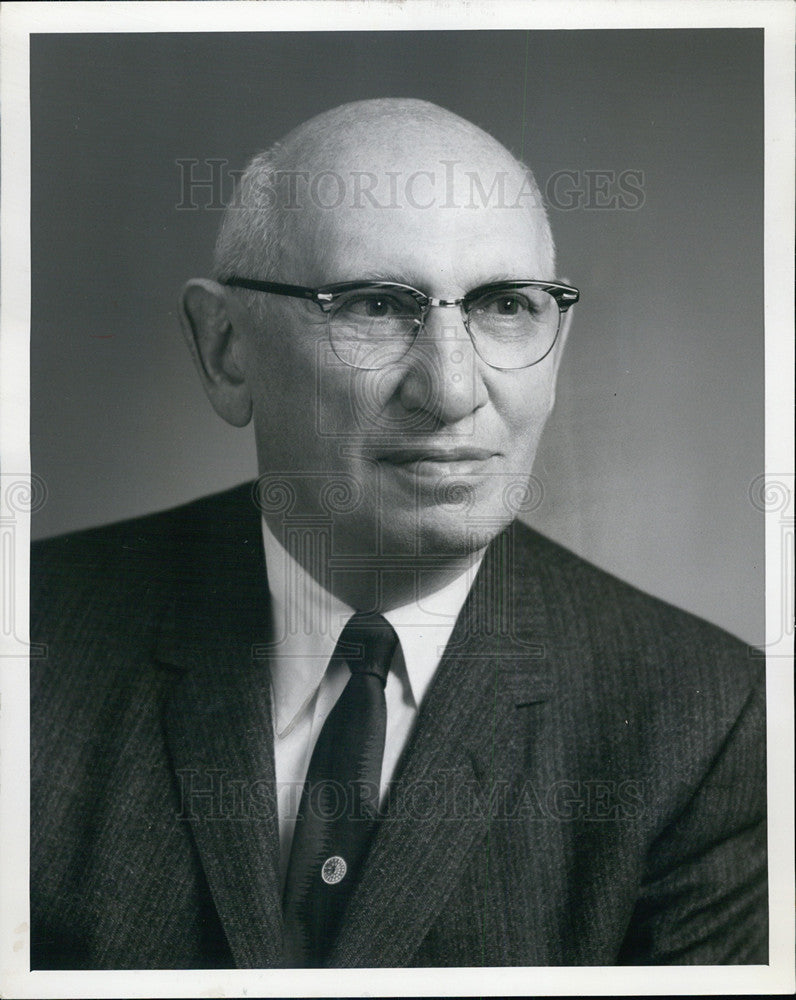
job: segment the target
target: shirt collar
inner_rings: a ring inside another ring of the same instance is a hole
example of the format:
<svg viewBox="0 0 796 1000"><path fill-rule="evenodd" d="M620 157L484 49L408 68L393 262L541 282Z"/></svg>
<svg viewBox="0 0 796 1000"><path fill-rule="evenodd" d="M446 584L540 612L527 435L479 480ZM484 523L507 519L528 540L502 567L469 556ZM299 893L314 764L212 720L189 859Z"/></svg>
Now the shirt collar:
<svg viewBox="0 0 796 1000"><path fill-rule="evenodd" d="M269 589L271 594L274 641L270 664L276 735L286 737L315 694L323 678L340 634L355 610L323 587L291 556L274 535L263 518L262 529ZM411 698L419 706L432 679L483 557L481 552L464 571L442 588L429 595L383 613L398 635Z"/></svg>
<svg viewBox="0 0 796 1000"><path fill-rule="evenodd" d="M469 592L483 557L482 552L467 569L442 588L418 600L384 612L384 616L394 628L400 641L415 707L419 706L438 666L459 614Z"/></svg>

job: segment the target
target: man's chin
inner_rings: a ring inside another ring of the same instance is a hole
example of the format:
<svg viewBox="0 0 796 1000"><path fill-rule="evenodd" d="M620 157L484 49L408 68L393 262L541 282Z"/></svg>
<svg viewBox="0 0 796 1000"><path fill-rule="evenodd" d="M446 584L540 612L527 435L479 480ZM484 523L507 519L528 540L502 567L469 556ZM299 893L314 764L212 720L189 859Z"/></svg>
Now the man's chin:
<svg viewBox="0 0 796 1000"><path fill-rule="evenodd" d="M471 510L466 513L436 507L423 509L415 517L399 514L382 523L383 547L385 551L411 553L427 559L437 557L443 559L466 557L484 548L508 525L509 519L478 518Z"/></svg>

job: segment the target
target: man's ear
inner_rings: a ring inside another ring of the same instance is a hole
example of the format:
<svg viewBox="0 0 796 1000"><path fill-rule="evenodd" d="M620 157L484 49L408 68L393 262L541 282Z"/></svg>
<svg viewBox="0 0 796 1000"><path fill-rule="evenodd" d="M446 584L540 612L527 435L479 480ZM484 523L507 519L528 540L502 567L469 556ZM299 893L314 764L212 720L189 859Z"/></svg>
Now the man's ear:
<svg viewBox="0 0 796 1000"><path fill-rule="evenodd" d="M252 398L241 361L243 355L241 333L231 318L224 288L216 282L205 279L193 279L186 284L181 297L181 323L188 346L208 397L217 413L232 426L242 427L248 423L252 414Z"/></svg>

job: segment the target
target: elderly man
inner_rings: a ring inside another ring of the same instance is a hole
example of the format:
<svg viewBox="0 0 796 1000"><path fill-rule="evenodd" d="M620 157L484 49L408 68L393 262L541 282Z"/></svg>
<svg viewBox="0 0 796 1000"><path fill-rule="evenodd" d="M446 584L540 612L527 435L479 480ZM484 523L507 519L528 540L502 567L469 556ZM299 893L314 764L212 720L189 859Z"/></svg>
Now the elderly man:
<svg viewBox="0 0 796 1000"><path fill-rule="evenodd" d="M185 333L207 396L224 421L254 427L260 474L258 482L165 513L44 543L33 554L32 637L49 649L33 678L32 967L115 968L755 963L767 961L763 711L761 666L737 640L593 568L514 519L522 507L538 442L554 401L556 376L578 291L558 276L550 227L533 177L506 149L474 125L423 101L389 99L342 106L304 123L247 167L217 243L215 279L189 281L183 296Z"/></svg>

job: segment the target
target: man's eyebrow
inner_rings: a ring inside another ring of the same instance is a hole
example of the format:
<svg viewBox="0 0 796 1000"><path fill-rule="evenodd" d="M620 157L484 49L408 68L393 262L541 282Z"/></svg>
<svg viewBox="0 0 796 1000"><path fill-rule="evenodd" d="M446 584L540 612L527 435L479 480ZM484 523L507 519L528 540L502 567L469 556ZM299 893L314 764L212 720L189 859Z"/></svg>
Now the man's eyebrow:
<svg viewBox="0 0 796 1000"><path fill-rule="evenodd" d="M513 281L527 277L526 273L519 273L499 272L485 277L472 286L474 288L484 285L497 284Z"/></svg>
<svg viewBox="0 0 796 1000"><path fill-rule="evenodd" d="M388 282L398 284L408 285L422 291L430 283L414 275L400 272L392 272L371 270L361 273L353 280L360 280L364 282ZM489 274L468 285L468 289L490 284L496 284L529 277L525 274L502 272Z"/></svg>
<svg viewBox="0 0 796 1000"><path fill-rule="evenodd" d="M409 285L413 287L420 288L421 284L416 276L405 273L397 272L372 270L364 272L357 276L356 280L379 282L388 282L400 284Z"/></svg>

